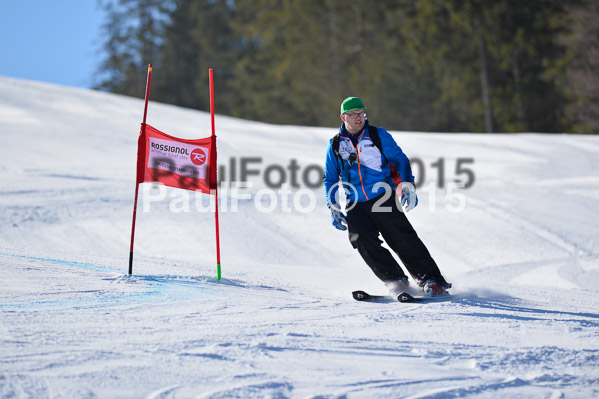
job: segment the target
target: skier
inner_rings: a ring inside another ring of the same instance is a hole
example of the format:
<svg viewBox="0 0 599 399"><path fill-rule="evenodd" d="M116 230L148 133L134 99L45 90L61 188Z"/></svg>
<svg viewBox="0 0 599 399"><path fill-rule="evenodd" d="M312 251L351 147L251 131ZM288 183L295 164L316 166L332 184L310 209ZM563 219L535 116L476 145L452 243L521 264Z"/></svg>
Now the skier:
<svg viewBox="0 0 599 399"><path fill-rule="evenodd" d="M363 102L358 97L348 97L341 104L341 124L338 135L331 139L327 151L324 179L328 207L331 211L333 226L340 230L348 230L349 240L378 278L384 282L391 296L395 297L409 287L409 279L388 250L382 247L381 235L392 250L396 252L406 269L427 296L443 295L451 286L441 274L437 265L404 214L403 206L406 212L412 210L418 203L413 176L408 158L385 129L369 126ZM346 194L346 217L335 199L341 182ZM401 197L401 206L397 200L394 176L395 174Z"/></svg>

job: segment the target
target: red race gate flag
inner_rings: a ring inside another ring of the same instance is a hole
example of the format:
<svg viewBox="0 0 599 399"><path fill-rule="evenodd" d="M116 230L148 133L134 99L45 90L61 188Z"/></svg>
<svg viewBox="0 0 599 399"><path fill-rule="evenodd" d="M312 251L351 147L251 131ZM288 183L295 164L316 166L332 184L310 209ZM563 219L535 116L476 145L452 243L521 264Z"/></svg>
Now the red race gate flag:
<svg viewBox="0 0 599 399"><path fill-rule="evenodd" d="M216 188L216 153L215 136L201 139L189 140L177 138L166 134L149 125L142 125L138 143L137 176L137 184L145 182L158 182L168 186L189 190L199 191L210 194L212 190Z"/></svg>
<svg viewBox="0 0 599 399"><path fill-rule="evenodd" d="M129 261L129 276L133 270L133 254L139 185L144 182L158 182L168 186L207 193L215 196L215 216L217 264L217 280L221 280L220 247L218 213L217 162L216 140L214 120L214 97L213 70L209 69L210 103L212 133L211 137L193 140L182 139L163 133L146 123L152 72L152 65L149 64L148 69L143 119L138 143L136 183L132 222Z"/></svg>

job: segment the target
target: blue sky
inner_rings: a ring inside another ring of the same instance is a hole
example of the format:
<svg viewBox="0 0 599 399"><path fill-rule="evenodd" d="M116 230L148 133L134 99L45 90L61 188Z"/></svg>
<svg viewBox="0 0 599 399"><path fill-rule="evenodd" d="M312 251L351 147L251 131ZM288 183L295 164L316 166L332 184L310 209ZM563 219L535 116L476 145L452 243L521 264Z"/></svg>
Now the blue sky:
<svg viewBox="0 0 599 399"><path fill-rule="evenodd" d="M93 75L101 58L98 52L100 48L100 29L103 19L103 12L98 8L96 0L0 0L0 75L85 88L93 86Z"/></svg>

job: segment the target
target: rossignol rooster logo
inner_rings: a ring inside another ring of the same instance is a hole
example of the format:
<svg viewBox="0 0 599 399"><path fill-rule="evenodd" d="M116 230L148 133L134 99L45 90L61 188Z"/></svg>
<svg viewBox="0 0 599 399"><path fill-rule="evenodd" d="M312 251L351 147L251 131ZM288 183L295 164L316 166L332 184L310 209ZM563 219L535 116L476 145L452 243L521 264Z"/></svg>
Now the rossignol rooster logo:
<svg viewBox="0 0 599 399"><path fill-rule="evenodd" d="M202 165L205 163L206 159L206 155L202 149L198 148L197 148L192 151L192 152L190 156L192 163L196 165Z"/></svg>

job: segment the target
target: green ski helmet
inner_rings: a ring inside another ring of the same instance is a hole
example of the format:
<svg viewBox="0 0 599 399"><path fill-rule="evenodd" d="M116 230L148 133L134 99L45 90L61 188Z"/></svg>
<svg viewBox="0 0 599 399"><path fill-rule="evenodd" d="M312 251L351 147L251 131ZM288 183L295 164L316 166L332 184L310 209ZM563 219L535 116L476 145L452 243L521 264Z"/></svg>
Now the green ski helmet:
<svg viewBox="0 0 599 399"><path fill-rule="evenodd" d="M366 109L361 99L357 97L348 97L342 102L340 110L341 110L341 114L343 114L349 111L362 109Z"/></svg>

